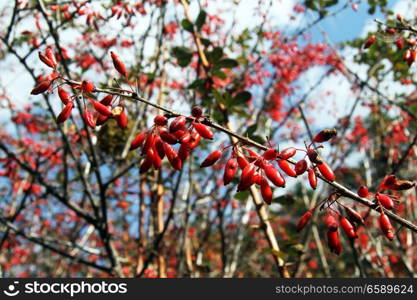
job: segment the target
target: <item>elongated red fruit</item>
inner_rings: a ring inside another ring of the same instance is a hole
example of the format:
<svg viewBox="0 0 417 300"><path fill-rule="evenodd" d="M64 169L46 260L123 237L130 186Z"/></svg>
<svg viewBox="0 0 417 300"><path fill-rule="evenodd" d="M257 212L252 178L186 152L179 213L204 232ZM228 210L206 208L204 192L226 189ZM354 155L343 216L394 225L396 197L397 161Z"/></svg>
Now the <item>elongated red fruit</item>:
<svg viewBox="0 0 417 300"><path fill-rule="evenodd" d="M260 182L260 188L262 197L265 202L269 205L272 203L273 193L273 192L269 184L267 179L263 177L261 177Z"/></svg>
<svg viewBox="0 0 417 300"><path fill-rule="evenodd" d="M57 61L54 53L53 52L52 48L51 47L47 47L45 51L46 57L52 62L53 66L52 68L55 68L57 64Z"/></svg>
<svg viewBox="0 0 417 300"><path fill-rule="evenodd" d="M379 219L379 223L381 230L388 239L393 240L394 236L394 230L392 226L388 216L385 214L381 214Z"/></svg>
<svg viewBox="0 0 417 300"><path fill-rule="evenodd" d="M337 135L337 131L334 127L333 129L325 129L319 132L313 139L314 142L320 143L325 142L329 140Z"/></svg>
<svg viewBox="0 0 417 300"><path fill-rule="evenodd" d="M125 110L124 110L117 116L117 120L118 126L122 129L128 128L127 127L128 121L127 117L127 113L126 115Z"/></svg>
<svg viewBox="0 0 417 300"><path fill-rule="evenodd" d="M199 123L193 123L193 127L195 128L199 135L206 139L213 139L214 134L213 133L206 125Z"/></svg>
<svg viewBox="0 0 417 300"><path fill-rule="evenodd" d="M37 54L39 55L39 59L45 64L50 67L53 68L55 67L54 63L45 55L40 52Z"/></svg>
<svg viewBox="0 0 417 300"><path fill-rule="evenodd" d="M279 155L280 157L281 158L285 160L289 158L290 158L295 155L297 150L295 149L297 148L292 147L284 149Z"/></svg>
<svg viewBox="0 0 417 300"><path fill-rule="evenodd" d="M317 176L314 170L315 169L310 168L308 171L308 177L311 188L316 189L317 187Z"/></svg>
<svg viewBox="0 0 417 300"><path fill-rule="evenodd" d="M94 128L96 125L96 119L95 121L93 113L90 110L86 109L85 108L84 114L84 118L88 126L91 126L89 127Z"/></svg>
<svg viewBox="0 0 417 300"><path fill-rule="evenodd" d="M328 245L331 251L338 255L340 255L340 254L342 250L341 241L340 243L339 235L337 230L335 231L329 230L327 231Z"/></svg>
<svg viewBox="0 0 417 300"><path fill-rule="evenodd" d="M179 141L181 144L185 144L189 143L191 139L191 135L189 131L185 131L179 130L180 131L176 131L174 134L175 136L175 133L182 132L182 134L178 137Z"/></svg>
<svg viewBox="0 0 417 300"><path fill-rule="evenodd" d="M165 152L165 153L171 165L174 169L179 170L182 168L182 161L179 157L177 153L172 146L166 143L164 144Z"/></svg>
<svg viewBox="0 0 417 300"><path fill-rule="evenodd" d="M112 51L110 52L113 63L113 64L115 68L121 75L125 76L127 75L127 71L126 68L124 64L116 54Z"/></svg>
<svg viewBox="0 0 417 300"><path fill-rule="evenodd" d="M153 161L153 165L155 169L160 169L162 165L162 161L161 157L157 154L155 154L154 157ZM155 151L157 150L153 149L154 152L157 152Z"/></svg>
<svg viewBox="0 0 417 300"><path fill-rule="evenodd" d="M263 158L267 160L275 160L277 157L279 153L277 150L273 149L269 149L265 151L262 155Z"/></svg>
<svg viewBox="0 0 417 300"><path fill-rule="evenodd" d="M185 129L185 125L187 120L184 116L178 116L172 121L169 128L171 132L175 132L176 131Z"/></svg>
<svg viewBox="0 0 417 300"><path fill-rule="evenodd" d="M146 157L142 162L140 166L140 173L144 173L149 170L152 166L154 161L154 157L155 155L152 149L149 149L147 153Z"/></svg>
<svg viewBox="0 0 417 300"><path fill-rule="evenodd" d="M289 176L293 177L297 177L297 173L296 172L292 167L288 161L284 160L278 160L278 164L282 171L286 173Z"/></svg>
<svg viewBox="0 0 417 300"><path fill-rule="evenodd" d="M130 150L133 150L138 148L142 145L146 138L146 132L141 132L143 133L139 133L132 142L130 148Z"/></svg>
<svg viewBox="0 0 417 300"><path fill-rule="evenodd" d="M178 157L183 161L185 161L188 157L190 154L190 149L186 143L182 143L178 151Z"/></svg>
<svg viewBox="0 0 417 300"><path fill-rule="evenodd" d="M155 149L161 159L163 159L165 155L165 151L164 144L165 143L159 136L155 136L155 141L154 143Z"/></svg>
<svg viewBox="0 0 417 300"><path fill-rule="evenodd" d="M251 185L255 183L255 179L257 179L254 177L255 171L255 166L252 164L248 164L242 171L242 172L238 188L239 192L240 191L248 189Z"/></svg>
<svg viewBox="0 0 417 300"><path fill-rule="evenodd" d="M376 39L375 35L371 35L368 39L364 45L364 49L367 49L371 47L371 45L375 43Z"/></svg>
<svg viewBox="0 0 417 300"><path fill-rule="evenodd" d="M230 183L235 175L237 171L238 164L236 159L234 158L230 158L227 162L225 167L223 179L224 185L226 185Z"/></svg>
<svg viewBox="0 0 417 300"><path fill-rule="evenodd" d="M307 211L299 220L296 226L296 228L298 232L302 230L310 220L312 216L312 212L311 211Z"/></svg>
<svg viewBox="0 0 417 300"><path fill-rule="evenodd" d="M113 99L113 96L109 94L110 95L106 95L101 101L100 99L100 103L106 106L109 106L111 103Z"/></svg>
<svg viewBox="0 0 417 300"><path fill-rule="evenodd" d="M165 116L161 115L158 115L154 117L154 124L160 126L165 126L167 123L167 118Z"/></svg>
<svg viewBox="0 0 417 300"><path fill-rule="evenodd" d="M394 200L390 197L387 195L379 193L377 193L376 196L377 201L381 203L386 209L393 209L394 207Z"/></svg>
<svg viewBox="0 0 417 300"><path fill-rule="evenodd" d="M367 187L362 185L362 186L359 187L357 192L360 197L365 198L369 196L369 192Z"/></svg>
<svg viewBox="0 0 417 300"><path fill-rule="evenodd" d="M364 224L364 221L361 215L356 211L349 207L344 207L347 214L351 220L359 224Z"/></svg>
<svg viewBox="0 0 417 300"><path fill-rule="evenodd" d="M187 147L191 150L195 149L198 145L201 139L201 135L200 135L194 131L191 135L190 140L187 144Z"/></svg>
<svg viewBox="0 0 417 300"><path fill-rule="evenodd" d="M167 143L172 145L177 143L178 141L176 137L172 134L167 131L159 131L159 136L160 134L161 139Z"/></svg>
<svg viewBox="0 0 417 300"><path fill-rule="evenodd" d="M201 163L200 168L202 168L207 167L212 165L218 161L222 155L222 153L220 150L216 150L209 154L205 160Z"/></svg>
<svg viewBox="0 0 417 300"><path fill-rule="evenodd" d="M106 116L110 116L112 113L111 109L109 107L102 104L100 102L94 101L93 104L94 109L99 113Z"/></svg>
<svg viewBox="0 0 417 300"><path fill-rule="evenodd" d="M61 112L58 116L56 121L58 122L56 123L61 123L68 119L74 106L73 102L71 101L72 102L68 102L67 106L66 104L65 106Z"/></svg>
<svg viewBox="0 0 417 300"><path fill-rule="evenodd" d="M279 187L285 187L285 180L278 170L271 164L267 164L264 166L264 170L265 174L270 181L276 186Z"/></svg>
<svg viewBox="0 0 417 300"><path fill-rule="evenodd" d="M317 164L317 167L324 178L330 181L334 181L335 180L335 176L333 172L329 166L324 162Z"/></svg>
<svg viewBox="0 0 417 300"><path fill-rule="evenodd" d="M249 166L249 161L244 157L242 155L238 155L237 158L237 162L239 166L239 168L243 170L248 164Z"/></svg>
<svg viewBox="0 0 417 300"><path fill-rule="evenodd" d="M308 164L307 166L307 161L305 159L301 159L303 160L298 161L295 166L294 169L297 175L301 175L307 170Z"/></svg>
<svg viewBox="0 0 417 300"><path fill-rule="evenodd" d="M84 80L83 79L81 87L83 91L83 92L88 93L89 93L93 92L95 88L93 84L90 81Z"/></svg>
<svg viewBox="0 0 417 300"><path fill-rule="evenodd" d="M325 221L329 230L334 231L336 231L338 227L338 224L335 218L331 215L327 215L325 218Z"/></svg>
<svg viewBox="0 0 417 300"><path fill-rule="evenodd" d="M69 93L64 90L63 88L59 87L58 89L58 93L59 97L64 105L65 105L70 101L70 97Z"/></svg>
<svg viewBox="0 0 417 300"><path fill-rule="evenodd" d="M357 235L354 227L348 219L344 217L340 218L340 224L343 230L346 234L348 237L352 239L357 237Z"/></svg>
<svg viewBox="0 0 417 300"><path fill-rule="evenodd" d="M148 150L154 147L155 135L152 131L147 137L145 141L145 143L142 149L142 150L141 154L144 155L148 152Z"/></svg>
<svg viewBox="0 0 417 300"><path fill-rule="evenodd" d="M42 93L48 90L51 84L51 81L49 80L44 80L33 88L31 92L32 95L37 95Z"/></svg>

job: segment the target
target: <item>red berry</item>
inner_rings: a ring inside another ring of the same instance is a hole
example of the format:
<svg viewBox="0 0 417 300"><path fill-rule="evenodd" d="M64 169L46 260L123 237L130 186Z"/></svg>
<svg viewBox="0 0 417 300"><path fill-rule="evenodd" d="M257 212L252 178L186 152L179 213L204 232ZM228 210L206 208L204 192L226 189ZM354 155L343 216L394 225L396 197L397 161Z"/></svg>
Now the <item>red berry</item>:
<svg viewBox="0 0 417 300"><path fill-rule="evenodd" d="M44 80L32 89L31 94L33 95L37 95L42 93L48 90L52 82L49 80Z"/></svg>
<svg viewBox="0 0 417 300"><path fill-rule="evenodd" d="M64 105L65 105L70 101L70 97L69 95L63 88L59 87L58 89L58 93L59 97Z"/></svg>
<svg viewBox="0 0 417 300"><path fill-rule="evenodd" d="M167 143L173 145L177 143L178 141L176 137L172 134L167 131L159 131L159 134L162 139L163 140Z"/></svg>
<svg viewBox="0 0 417 300"><path fill-rule="evenodd" d="M156 117L155 115L154 121L155 125L161 126L165 126L167 123L167 119L166 117L161 115L157 115Z"/></svg>
<svg viewBox="0 0 417 300"><path fill-rule="evenodd" d="M262 157L267 160L275 160L277 158L278 154L279 154L277 150L273 149L269 149L267 150L263 153Z"/></svg>
<svg viewBox="0 0 417 300"><path fill-rule="evenodd" d="M84 80L83 79L81 87L83 91L83 92L88 93L89 93L93 92L95 88L93 84L90 81Z"/></svg>
<svg viewBox="0 0 417 300"><path fill-rule="evenodd" d="M224 185L225 185L229 184L235 175L236 173L238 164L236 159L234 158L230 158L227 162L225 167L223 179Z"/></svg>
<svg viewBox="0 0 417 300"><path fill-rule="evenodd" d="M273 196L273 192L269 184L267 179L263 177L261 177L260 181L260 185L261 193L263 200L269 205L271 204Z"/></svg>
<svg viewBox="0 0 417 300"><path fill-rule="evenodd" d="M195 106L192 108L191 115L196 118L200 118L202 116L203 112L202 108L199 106Z"/></svg>
<svg viewBox="0 0 417 300"><path fill-rule="evenodd" d="M328 214L325 218L325 221L329 230L334 231L336 231L338 227L338 223L334 217L335 216L329 215Z"/></svg>
<svg viewBox="0 0 417 300"><path fill-rule="evenodd" d="M56 123L61 123L68 119L74 106L73 102L71 101L66 105L65 106L61 112L58 116L56 121L58 122Z"/></svg>
<svg viewBox="0 0 417 300"><path fill-rule="evenodd" d="M254 184L256 179L254 175L255 175L255 166L251 163L250 162L242 171L242 172L238 188L239 191L245 190L249 188L250 186Z"/></svg>
<svg viewBox="0 0 417 300"><path fill-rule="evenodd" d="M394 207L394 200L390 197L387 195L379 193L376 194L376 199L379 203L387 209L393 209Z"/></svg>
<svg viewBox="0 0 417 300"><path fill-rule="evenodd" d="M106 106L109 106L111 103L113 99L113 97L110 93L109 95L107 95L99 102L102 104Z"/></svg>
<svg viewBox="0 0 417 300"><path fill-rule="evenodd" d="M207 167L212 165L218 161L222 155L222 152L219 150L217 150L208 155L206 159L201 163L200 168L202 168Z"/></svg>
<svg viewBox="0 0 417 300"><path fill-rule="evenodd" d="M357 192L360 197L365 198L369 196L369 192L367 187L362 185L362 186L359 187Z"/></svg>
<svg viewBox="0 0 417 300"><path fill-rule="evenodd" d="M111 109L107 106L104 105L97 101L94 101L93 104L94 109L99 113L106 116L111 116L112 114L112 113Z"/></svg>
<svg viewBox="0 0 417 300"><path fill-rule="evenodd" d="M296 226L298 232L302 230L306 225L309 221L311 219L312 215L311 211L307 211L299 220Z"/></svg>
<svg viewBox="0 0 417 300"><path fill-rule="evenodd" d="M366 49L372 46L372 44L374 44L376 40L376 39L375 35L371 35L368 39L364 46L364 49Z"/></svg>
<svg viewBox="0 0 417 300"><path fill-rule="evenodd" d="M96 121L95 121L93 113L90 110L86 109L85 108L84 114L84 118L88 126L91 126L89 127L94 128L96 125Z"/></svg>
<svg viewBox="0 0 417 300"><path fill-rule="evenodd" d="M213 139L214 134L213 133L206 125L199 123L193 123L194 128L195 128L199 135L206 139Z"/></svg>
<svg viewBox="0 0 417 300"><path fill-rule="evenodd" d="M317 187L317 176L314 170L315 169L310 168L308 171L308 177L311 188L316 189Z"/></svg>
<svg viewBox="0 0 417 300"><path fill-rule="evenodd" d="M185 125L187 120L184 116L179 116L175 118L174 121L171 122L170 127L170 131L173 132L180 130L181 130L185 129Z"/></svg>
<svg viewBox="0 0 417 300"><path fill-rule="evenodd" d="M127 113L126 115L124 108L123 111L117 116L117 120L118 126L122 129L128 128L127 127L128 120L127 117Z"/></svg>
<svg viewBox="0 0 417 300"><path fill-rule="evenodd" d="M297 148L291 147L289 148L287 148L282 151L279 155L279 157L285 160L289 158L290 158L295 155L297 150L295 149Z"/></svg>
<svg viewBox="0 0 417 300"><path fill-rule="evenodd" d="M110 53L111 55L112 61L113 59L113 64L115 68L121 75L126 76L127 74L126 68L124 64L120 59L115 53L111 51Z"/></svg>
<svg viewBox="0 0 417 300"><path fill-rule="evenodd" d="M331 251L338 255L341 253L342 249L341 243L339 237L338 231L337 230L335 231L329 230L327 231L328 245Z"/></svg>
<svg viewBox="0 0 417 300"><path fill-rule="evenodd" d="M282 171L283 171L289 176L293 177L297 177L297 173L296 172L292 167L288 161L284 160L278 160L278 164Z"/></svg>
<svg viewBox="0 0 417 300"><path fill-rule="evenodd" d="M344 207L347 214L351 220L359 224L364 224L364 221L361 215L356 211L349 207Z"/></svg>
<svg viewBox="0 0 417 300"><path fill-rule="evenodd" d="M357 237L354 226L351 223L347 218L343 217L341 218L340 219L340 224L342 228L348 237L353 239Z"/></svg>
<svg viewBox="0 0 417 300"><path fill-rule="evenodd" d="M322 176L329 181L333 181L335 180L335 176L333 172L329 166L324 162L317 164L317 166Z"/></svg>
<svg viewBox="0 0 417 300"><path fill-rule="evenodd" d="M314 142L321 143L329 140L337 135L337 131L334 127L333 129L325 129L319 132L313 139Z"/></svg>
<svg viewBox="0 0 417 300"><path fill-rule="evenodd" d="M275 186L280 187L285 187L285 180L279 172L279 171L275 169L275 167L271 164L267 164L266 166L265 164L264 170L265 174L267 177Z"/></svg>
<svg viewBox="0 0 417 300"><path fill-rule="evenodd" d="M301 159L303 160L298 161L295 166L294 169L297 175L301 175L306 171L308 166L307 165L307 161L305 159Z"/></svg>
<svg viewBox="0 0 417 300"><path fill-rule="evenodd" d="M394 230L392 226L388 216L385 214L381 214L379 219L379 223L381 230L388 239L393 240L394 236Z"/></svg>
<svg viewBox="0 0 417 300"><path fill-rule="evenodd" d="M139 133L132 142L131 145L130 150L133 150L139 148L143 143L146 137L146 132L141 132L143 133Z"/></svg>
<svg viewBox="0 0 417 300"><path fill-rule="evenodd" d="M39 57L39 58L43 63L52 68L55 68L55 66L53 62L46 56L40 52L38 53Z"/></svg>

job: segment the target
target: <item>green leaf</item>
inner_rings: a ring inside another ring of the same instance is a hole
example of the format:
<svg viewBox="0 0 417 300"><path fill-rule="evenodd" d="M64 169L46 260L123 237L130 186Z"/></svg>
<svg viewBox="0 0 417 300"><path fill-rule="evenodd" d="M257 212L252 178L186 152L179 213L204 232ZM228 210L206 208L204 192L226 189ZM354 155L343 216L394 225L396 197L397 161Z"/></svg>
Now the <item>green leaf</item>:
<svg viewBox="0 0 417 300"><path fill-rule="evenodd" d="M257 125L256 123L252 125L247 128L245 135L249 136L251 138L257 129Z"/></svg>
<svg viewBox="0 0 417 300"><path fill-rule="evenodd" d="M180 46L182 47L174 47L172 51L173 56L175 56L179 65L182 67L186 67L191 61L193 54L193 53L190 49Z"/></svg>
<svg viewBox="0 0 417 300"><path fill-rule="evenodd" d="M206 79L198 79L194 80L187 88L190 89L201 89L205 87L205 85Z"/></svg>
<svg viewBox="0 0 417 300"><path fill-rule="evenodd" d="M191 33L195 32L194 31L194 25L187 19L183 19L181 22L181 26L187 31Z"/></svg>
<svg viewBox="0 0 417 300"><path fill-rule="evenodd" d="M249 196L249 192L247 191L239 191L241 192L237 192L235 195L235 199L243 201L247 199Z"/></svg>
<svg viewBox="0 0 417 300"><path fill-rule="evenodd" d="M243 92L240 92L235 96L233 100L233 104L240 105L247 104L247 103L251 98L252 96L250 92L246 91L241 91Z"/></svg>
<svg viewBox="0 0 417 300"><path fill-rule="evenodd" d="M207 13L203 10L201 10L195 22L195 23L197 27L198 31L200 31L205 22L207 15Z"/></svg>
<svg viewBox="0 0 417 300"><path fill-rule="evenodd" d="M213 50L207 53L207 59L210 61L208 62L214 63L218 62L223 56L223 48L219 47L214 47Z"/></svg>
<svg viewBox="0 0 417 300"><path fill-rule="evenodd" d="M216 67L223 68L233 68L238 66L238 62L236 60L228 58L223 58L225 59L222 59L216 63Z"/></svg>

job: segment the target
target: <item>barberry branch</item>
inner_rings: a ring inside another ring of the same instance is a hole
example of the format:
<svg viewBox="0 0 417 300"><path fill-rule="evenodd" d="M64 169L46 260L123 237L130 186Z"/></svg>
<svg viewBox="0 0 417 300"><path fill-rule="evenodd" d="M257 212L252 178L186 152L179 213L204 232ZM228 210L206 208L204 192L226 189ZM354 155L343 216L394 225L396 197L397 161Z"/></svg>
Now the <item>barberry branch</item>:
<svg viewBox="0 0 417 300"><path fill-rule="evenodd" d="M133 101L139 101L151 106L159 109L167 114L167 116L172 117L183 116L193 121L193 118L182 114L157 104L136 94L136 93L124 90L114 89L95 88L95 92L99 92L107 94L111 94L117 96ZM357 193L351 191L336 181L330 181L324 178L321 174L316 174L319 178L337 190L341 195L360 203L378 212L381 211L380 207L375 205L374 203L365 198L360 197ZM241 144L252 146L261 150L268 150L268 147L241 135L218 124L207 118L201 122L210 127L226 134L239 140ZM383 207L383 212L394 221L403 226L417 233L417 226L411 222L384 208ZM76 85L81 85L81 82L66 80L68 83ZM287 159L290 163L295 165L295 161L291 159Z"/></svg>

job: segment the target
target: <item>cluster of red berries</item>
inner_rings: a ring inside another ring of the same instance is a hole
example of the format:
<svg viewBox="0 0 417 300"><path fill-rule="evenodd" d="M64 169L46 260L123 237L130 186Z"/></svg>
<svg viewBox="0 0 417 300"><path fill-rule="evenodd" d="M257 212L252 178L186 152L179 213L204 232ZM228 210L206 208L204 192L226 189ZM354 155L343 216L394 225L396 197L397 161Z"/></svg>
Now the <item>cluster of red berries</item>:
<svg viewBox="0 0 417 300"><path fill-rule="evenodd" d="M239 182L237 189L239 191L243 191L248 189L255 184L259 184L262 197L266 204L271 204L273 196L273 192L269 181L274 185L278 187L285 187L286 181L278 168L287 175L291 177L296 177L307 172L310 185L314 190L317 186L317 169L326 180L335 181L335 175L331 169L320 157L317 151L317 148L312 146L314 142L319 143L327 141L336 135L336 129L331 130L325 129L317 134L310 145L305 150L292 147L279 151L271 147L263 152L261 155L246 146L233 145L231 154L225 165L223 180L224 185L229 184L235 176L238 168L242 169ZM205 160L201 163L201 167L208 167L220 160L226 147L221 150L217 150L209 154ZM294 168L289 161L298 151L302 151L306 153L304 158L295 163ZM278 167L273 164L275 162Z"/></svg>
<svg viewBox="0 0 417 300"><path fill-rule="evenodd" d="M403 60L410 66L416 61L417 57L417 40L412 38L404 39L401 35L395 39L396 47L400 50L407 46L403 54ZM370 48L376 41L376 36L372 34L364 44L364 49ZM409 26L409 25L400 14L397 14L396 18L399 25L405 26ZM389 35L393 35L397 34L397 29L389 27L384 31Z"/></svg>
<svg viewBox="0 0 417 300"><path fill-rule="evenodd" d="M139 133L132 142L130 149L133 150L141 147L141 154L145 157L140 166L140 172L143 173L149 170L152 166L156 169L160 169L162 159L166 156L169 162L174 169L178 170L182 168L183 162L189 155L191 151L197 147L201 139L213 139L214 134L203 122L206 118L202 116L203 112L200 107L196 106L192 108L191 116L187 117L183 116L178 116L168 125L168 117L161 115L154 117L154 125L149 129L144 132ZM180 144L178 152L172 146L176 144Z"/></svg>
<svg viewBox="0 0 417 300"><path fill-rule="evenodd" d="M83 118L89 127L93 128L96 126L102 125L110 118L114 118L122 129L126 128L128 121L125 109L120 100L114 99L112 95L105 96L102 100L98 101L90 97L91 93L94 93L96 87L89 81L83 80L80 86L64 81L58 84L57 83L58 95L64 105L64 107L57 117L57 123L61 123L65 121L69 118L74 107L74 99L79 96L84 102ZM31 94L36 95L52 90L55 82L63 78L56 73L57 63L56 57L49 46L44 53L39 52L39 58L43 63L54 70L49 76L42 78L39 84L32 89ZM110 52L113 63L117 71L124 76L127 76L126 67L120 59L114 52ZM71 96L61 85L68 84L74 89L80 91ZM89 101L93 109L89 109L85 99Z"/></svg>
<svg viewBox="0 0 417 300"><path fill-rule="evenodd" d="M327 226L327 235L328 245L331 251L339 255L343 251L338 232L339 224L349 239L353 239L357 237L357 226L364 225L364 221L360 213L351 208L346 206L339 202L341 195L339 192L332 192L329 197L319 204L305 213L299 220L296 227L300 232L308 223L312 217L315 210L320 206L320 210L325 210L324 219ZM382 208L393 210L396 200L395 196L381 193L382 190L406 190L415 186L415 183L407 180L398 180L395 175L389 175L384 178L375 194L370 193L366 186L360 186L357 192L360 197L365 198L373 198L375 207L380 206L379 226L383 234L391 241L394 237L394 229L388 217ZM344 217L338 210L334 208L334 204L338 204L346 212Z"/></svg>

